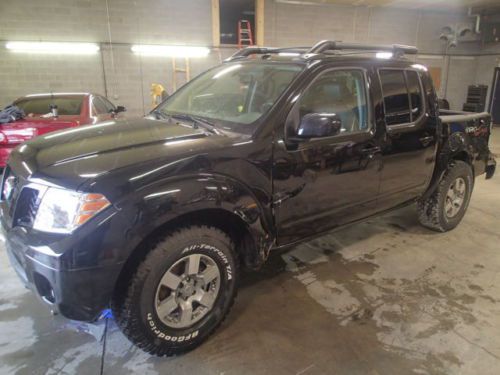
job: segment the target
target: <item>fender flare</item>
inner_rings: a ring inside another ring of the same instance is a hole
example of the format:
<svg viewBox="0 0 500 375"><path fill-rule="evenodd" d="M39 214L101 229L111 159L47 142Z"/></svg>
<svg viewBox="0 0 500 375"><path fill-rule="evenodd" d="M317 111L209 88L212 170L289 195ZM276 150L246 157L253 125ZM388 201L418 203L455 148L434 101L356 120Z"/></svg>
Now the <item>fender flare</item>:
<svg viewBox="0 0 500 375"><path fill-rule="evenodd" d="M468 163L474 171L474 167L472 162L473 158L472 152L468 146L465 135L459 132L456 132L451 135L448 141L440 152L436 159L436 166L428 188L421 198L426 199L434 192L447 170L449 163L453 160L462 160ZM466 160L460 155L467 155Z"/></svg>
<svg viewBox="0 0 500 375"><path fill-rule="evenodd" d="M256 252L254 268L263 263L275 241L275 233L269 193L252 190L240 182L228 176L216 174L201 174L199 175L181 176L156 182L135 192L133 196L121 201L118 205L122 213L130 217L128 227L124 228L129 250L121 260L126 261L131 254L141 243L158 229L183 216L206 210L222 210L235 216L242 220L247 229Z"/></svg>

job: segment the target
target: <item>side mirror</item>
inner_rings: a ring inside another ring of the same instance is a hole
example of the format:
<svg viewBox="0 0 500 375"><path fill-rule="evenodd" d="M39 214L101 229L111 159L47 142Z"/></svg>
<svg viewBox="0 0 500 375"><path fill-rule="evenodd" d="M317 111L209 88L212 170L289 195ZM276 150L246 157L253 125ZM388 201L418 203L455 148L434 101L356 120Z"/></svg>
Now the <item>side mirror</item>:
<svg viewBox="0 0 500 375"><path fill-rule="evenodd" d="M121 105L117 106L116 107L116 108L114 112L116 113L125 112L126 110L127 109L123 106L119 106Z"/></svg>
<svg viewBox="0 0 500 375"><path fill-rule="evenodd" d="M329 137L337 135L340 133L342 126L340 117L334 113L310 113L303 117L297 130L297 138L302 139Z"/></svg>

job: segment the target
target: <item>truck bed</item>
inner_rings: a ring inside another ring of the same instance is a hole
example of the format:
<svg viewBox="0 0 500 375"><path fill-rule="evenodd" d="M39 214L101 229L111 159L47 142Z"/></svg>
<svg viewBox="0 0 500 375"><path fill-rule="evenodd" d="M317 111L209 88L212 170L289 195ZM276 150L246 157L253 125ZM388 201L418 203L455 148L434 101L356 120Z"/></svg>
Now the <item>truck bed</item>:
<svg viewBox="0 0 500 375"><path fill-rule="evenodd" d="M490 114L486 112L477 113L458 111L444 110L440 110L440 120L443 126L444 137L448 139L447 146L441 151L448 152L454 152L454 149L461 149L466 150L471 157L471 161L474 168L474 172L476 176L486 173L486 178L490 178L493 174L495 170L495 161L489 149L488 144L492 128Z"/></svg>

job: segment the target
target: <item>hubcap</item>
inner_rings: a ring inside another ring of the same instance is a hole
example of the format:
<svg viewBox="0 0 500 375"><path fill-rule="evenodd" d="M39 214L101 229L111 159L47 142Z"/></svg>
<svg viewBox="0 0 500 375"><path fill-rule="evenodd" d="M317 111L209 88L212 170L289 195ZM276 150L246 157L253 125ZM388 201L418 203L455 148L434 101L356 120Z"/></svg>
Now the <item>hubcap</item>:
<svg viewBox="0 0 500 375"><path fill-rule="evenodd" d="M219 292L221 275L217 263L209 256L202 254L192 254L182 258L169 268L160 281L156 291L155 306L156 312L160 320L166 325L175 328L185 328L190 326L204 317L212 308Z"/></svg>
<svg viewBox="0 0 500 375"><path fill-rule="evenodd" d="M465 200L466 189L466 185L465 180L461 177L457 177L452 183L449 188L446 196L445 205L445 213L448 218L452 218L456 216L460 210Z"/></svg>

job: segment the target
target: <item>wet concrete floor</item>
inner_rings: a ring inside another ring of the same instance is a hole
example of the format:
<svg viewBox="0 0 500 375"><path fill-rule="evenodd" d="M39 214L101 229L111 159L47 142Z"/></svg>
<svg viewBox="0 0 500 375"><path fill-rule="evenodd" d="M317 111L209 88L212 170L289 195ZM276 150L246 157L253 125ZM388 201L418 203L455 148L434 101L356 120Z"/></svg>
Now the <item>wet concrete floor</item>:
<svg viewBox="0 0 500 375"><path fill-rule="evenodd" d="M9 265L1 244L0 253L0 374L150 374L457 374L500 374L500 172L491 180L477 179L470 207L461 225L452 232L441 234L421 228L411 207L327 235L273 256L260 272L245 274L237 301L229 317L215 334L201 347L183 356L172 358L154 358L133 347L110 320L104 336L105 320L94 326L69 322L60 317L53 317L20 282ZM500 129L495 130L491 148L500 155Z"/></svg>

